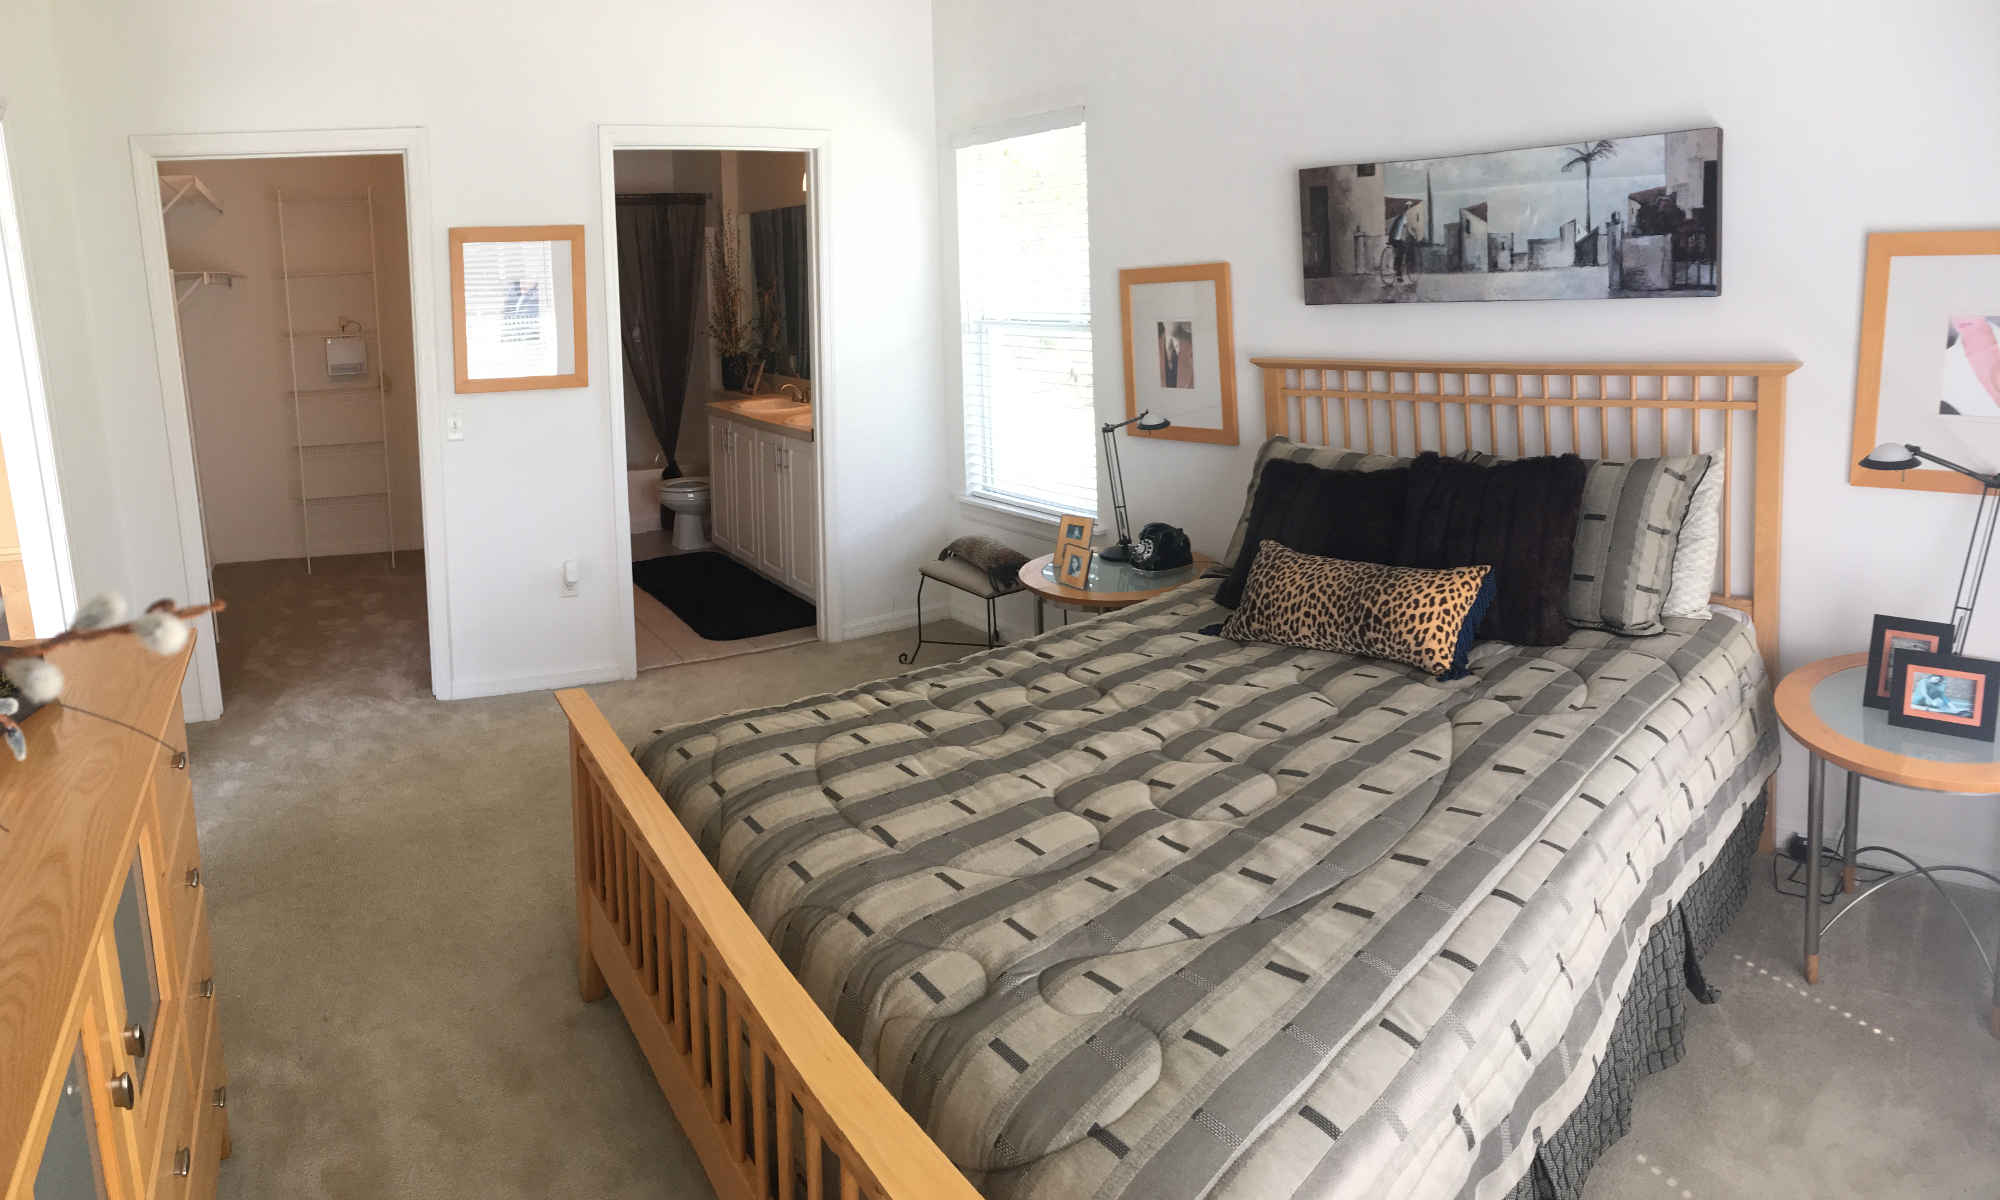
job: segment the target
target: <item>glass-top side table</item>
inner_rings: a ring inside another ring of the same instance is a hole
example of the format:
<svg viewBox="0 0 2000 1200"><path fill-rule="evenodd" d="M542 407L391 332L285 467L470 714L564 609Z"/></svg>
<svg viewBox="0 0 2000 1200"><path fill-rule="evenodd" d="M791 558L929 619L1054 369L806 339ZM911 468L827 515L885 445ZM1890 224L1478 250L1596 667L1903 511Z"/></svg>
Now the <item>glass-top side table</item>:
<svg viewBox="0 0 2000 1200"><path fill-rule="evenodd" d="M1044 631L1043 602L1052 602L1061 607L1102 612L1125 608L1197 579L1215 565L1213 558L1197 552L1188 566L1161 571L1143 570L1127 562L1111 562L1093 554L1084 588L1064 586L1056 578L1052 554L1033 559L1020 568L1019 580L1036 595L1036 632Z"/></svg>
<svg viewBox="0 0 2000 1200"><path fill-rule="evenodd" d="M1938 888L1974 941L1993 986L1988 1028L2000 1038L2000 971L1961 906L1937 881L1938 875L1969 874L2000 886L2000 875L1969 865L1922 865L1893 847L1858 844L1860 781L1864 777L1911 788L1992 797L2000 794L2000 745L1889 724L1886 711L1863 705L1867 654L1851 654L1814 662L1787 675L1777 689L1775 703L1779 720L1809 751L1803 969L1808 984L1819 982L1819 941L1851 910L1890 884L1907 879L1925 879ZM1829 760L1847 771L1845 802L1846 827L1841 890L1853 895L1822 924L1819 918L1820 848L1824 835L1825 773ZM1855 875L1858 855L1864 851L1888 855L1906 866L1857 891Z"/></svg>

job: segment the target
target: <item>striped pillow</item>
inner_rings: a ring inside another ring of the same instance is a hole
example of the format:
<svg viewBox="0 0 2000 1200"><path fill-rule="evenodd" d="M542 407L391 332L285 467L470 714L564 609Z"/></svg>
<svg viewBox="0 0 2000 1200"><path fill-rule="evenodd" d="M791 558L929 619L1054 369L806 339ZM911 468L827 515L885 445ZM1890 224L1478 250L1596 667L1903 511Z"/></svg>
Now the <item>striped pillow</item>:
<svg viewBox="0 0 2000 1200"><path fill-rule="evenodd" d="M1592 463L1586 477L1573 554L1570 583L1563 611L1572 625L1637 635L1662 633L1661 615L1671 581L1677 546L1693 493L1710 467L1708 454Z"/></svg>

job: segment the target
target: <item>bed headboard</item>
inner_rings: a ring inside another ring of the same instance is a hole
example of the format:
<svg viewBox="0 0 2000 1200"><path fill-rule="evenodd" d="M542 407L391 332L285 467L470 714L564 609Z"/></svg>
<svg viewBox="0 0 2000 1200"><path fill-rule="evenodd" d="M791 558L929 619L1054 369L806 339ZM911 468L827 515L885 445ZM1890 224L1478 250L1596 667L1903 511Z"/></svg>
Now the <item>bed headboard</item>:
<svg viewBox="0 0 2000 1200"><path fill-rule="evenodd" d="M1594 459L1721 451L1726 465L1719 560L1714 601L1751 615L1770 679L1779 679L1777 648L1785 386L1797 362L1501 363L1262 357L1251 360L1261 371L1267 436L1284 435L1300 442L1406 456L1432 449L1449 455L1469 448L1510 457L1572 452Z"/></svg>

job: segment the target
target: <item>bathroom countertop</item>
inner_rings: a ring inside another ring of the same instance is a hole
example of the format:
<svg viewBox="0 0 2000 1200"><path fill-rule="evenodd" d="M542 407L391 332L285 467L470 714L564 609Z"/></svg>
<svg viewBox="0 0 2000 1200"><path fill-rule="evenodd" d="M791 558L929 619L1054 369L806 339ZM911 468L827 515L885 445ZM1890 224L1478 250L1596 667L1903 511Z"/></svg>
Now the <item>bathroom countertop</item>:
<svg viewBox="0 0 2000 1200"><path fill-rule="evenodd" d="M813 441L814 417L812 406L791 401L788 397L775 397L785 403L783 408L768 407L773 396L745 397L725 394L726 398L711 401L708 405L711 414L760 425L790 436Z"/></svg>

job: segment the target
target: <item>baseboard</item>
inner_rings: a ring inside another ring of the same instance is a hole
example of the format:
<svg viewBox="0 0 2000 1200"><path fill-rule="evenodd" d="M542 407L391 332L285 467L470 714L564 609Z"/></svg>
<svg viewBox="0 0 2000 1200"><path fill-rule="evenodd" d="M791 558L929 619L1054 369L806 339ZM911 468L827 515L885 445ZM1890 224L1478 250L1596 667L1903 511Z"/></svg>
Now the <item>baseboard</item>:
<svg viewBox="0 0 2000 1200"><path fill-rule="evenodd" d="M840 632L838 640L850 640L882 633L912 628L916 624L917 610L913 607L893 611L857 621L848 622Z"/></svg>
<svg viewBox="0 0 2000 1200"><path fill-rule="evenodd" d="M618 663L605 663L583 668L539 674L455 681L453 693L444 699L458 700L554 689L620 680L627 677Z"/></svg>

